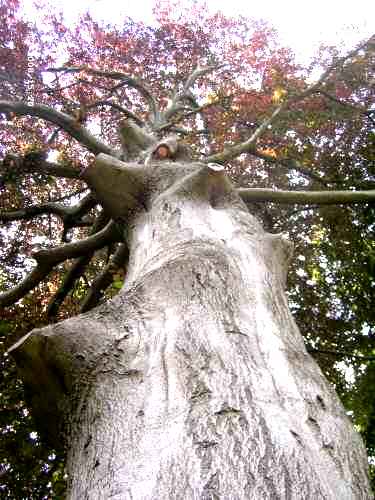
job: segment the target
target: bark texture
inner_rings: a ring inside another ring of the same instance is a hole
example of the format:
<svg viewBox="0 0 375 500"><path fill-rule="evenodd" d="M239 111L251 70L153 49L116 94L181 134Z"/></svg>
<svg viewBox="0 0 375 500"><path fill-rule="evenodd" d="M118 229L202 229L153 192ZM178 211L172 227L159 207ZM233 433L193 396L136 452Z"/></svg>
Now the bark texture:
<svg viewBox="0 0 375 500"><path fill-rule="evenodd" d="M113 182L110 160L101 157L87 178L108 211L123 224L130 251L129 273L120 295L90 312L29 334L12 349L30 392L36 414L49 438L68 447L69 499L149 500L154 499L296 499L372 499L368 483L365 450L336 395L309 354L290 313L284 291L290 246L280 235L267 234L250 213L221 170L193 163L155 162L133 174L134 166L121 168L121 162L114 162L117 182ZM110 196L110 183L117 189L115 197Z"/></svg>

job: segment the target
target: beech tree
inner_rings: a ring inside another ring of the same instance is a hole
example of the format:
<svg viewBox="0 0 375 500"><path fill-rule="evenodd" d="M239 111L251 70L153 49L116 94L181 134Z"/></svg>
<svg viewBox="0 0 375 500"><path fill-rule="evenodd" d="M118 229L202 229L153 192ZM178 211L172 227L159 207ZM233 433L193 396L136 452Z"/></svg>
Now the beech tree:
<svg viewBox="0 0 375 500"><path fill-rule="evenodd" d="M335 385L373 455L374 405L369 384L375 375L373 334L374 244L374 39L369 39L342 56L335 48L324 48L309 69L297 65L291 51L279 45L274 30L258 22L209 14L196 4L181 10L161 1L155 8L155 27L126 20L122 28L100 25L87 15L76 28L68 28L59 17L47 11L42 30L22 18L17 0L0 2L2 18L0 65L1 160L2 284L2 333L8 353L4 359L5 415L1 433L8 444L27 427L30 407L40 439L59 455L66 453L67 498L226 498L371 499L366 451L326 374ZM9 448L2 458L3 494L39 498L52 493L58 499L61 470L52 469L56 455L40 458L44 468L56 472L48 484L14 486L20 470L10 459ZM38 447L37 436L20 446L25 465ZM18 388L18 376L22 379L28 408ZM346 382L349 367L355 382Z"/></svg>

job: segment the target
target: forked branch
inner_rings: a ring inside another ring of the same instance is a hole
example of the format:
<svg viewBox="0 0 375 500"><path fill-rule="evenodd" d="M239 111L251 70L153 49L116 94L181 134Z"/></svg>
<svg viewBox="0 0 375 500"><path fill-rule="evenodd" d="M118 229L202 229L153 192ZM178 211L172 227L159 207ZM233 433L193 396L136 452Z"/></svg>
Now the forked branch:
<svg viewBox="0 0 375 500"><path fill-rule="evenodd" d="M101 70L84 66L74 67L66 67L62 67L54 68L50 68L45 71L56 73L85 73L89 75L101 77L115 80L119 80L123 84L138 91L138 93L147 101L152 117L152 121L154 121L158 115L159 111L156 101L151 92L143 82L136 78L121 72Z"/></svg>
<svg viewBox="0 0 375 500"><path fill-rule="evenodd" d="M82 217L86 213L97 204L95 199L92 194L89 194L80 201L80 202L73 206L67 206L61 203L53 202L49 202L37 205L34 205L11 211L0 211L0 222L7 222L19 220L28 220L41 215L49 214L58 216L65 223L69 223L71 226L74 225L74 221L79 221Z"/></svg>
<svg viewBox="0 0 375 500"><path fill-rule="evenodd" d="M96 206L97 202L94 196L90 192L78 203L72 206L67 206L61 203L55 202L49 202L37 205L30 206L15 210L7 211L0 211L0 222L7 222L23 220L29 220L42 215L54 215L60 218L63 223L63 232L62 241L66 241L66 235L69 230L74 227L82 227L91 225L93 223L83 217L95 206Z"/></svg>
<svg viewBox="0 0 375 500"><path fill-rule="evenodd" d="M75 284L81 277L84 273L95 252L94 250L93 250L75 260L69 270L64 277L62 283L50 302L47 309L47 316L51 318L55 318L61 305ZM89 235L94 235L104 228L109 221L108 217L103 210L98 217L91 230Z"/></svg>
<svg viewBox="0 0 375 500"><path fill-rule="evenodd" d="M82 240L67 244L47 250L41 250L34 253L33 256L37 263L36 267L16 286L0 295L0 307L4 307L15 303L46 278L56 265L69 259L79 257L105 246L110 242L115 241L118 235L115 224L112 220L106 227L97 233Z"/></svg>
<svg viewBox="0 0 375 500"><path fill-rule="evenodd" d="M157 130L161 130L171 126L171 119L175 114L183 112L183 118L198 113L206 107L204 106L200 106L194 97L191 90L197 80L205 75L223 67L225 65L211 65L213 66L202 67L198 67L188 76L181 89L176 89L168 106L163 113L162 117L163 119Z"/></svg>

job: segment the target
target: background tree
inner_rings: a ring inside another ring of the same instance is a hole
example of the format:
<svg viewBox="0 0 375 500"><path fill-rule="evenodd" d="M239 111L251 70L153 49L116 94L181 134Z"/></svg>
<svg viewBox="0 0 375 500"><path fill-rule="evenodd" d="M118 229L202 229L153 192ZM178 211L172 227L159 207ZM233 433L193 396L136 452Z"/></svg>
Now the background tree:
<svg viewBox="0 0 375 500"><path fill-rule="evenodd" d="M97 24L87 15L76 29L66 27L58 16L48 13L42 30L23 20L16 1L1 2L1 14L6 21L0 32L1 136L1 218L5 229L1 231L3 305L1 330L6 348L32 328L88 310L117 292L126 274L128 251L82 178L94 155L102 152L126 159L136 158L148 139L137 128L151 121L153 135L162 138L174 133L193 149L195 158L223 164L242 196L270 233L286 233L296 246L288 281L290 304L307 345L340 394L373 456L374 444L373 430L374 398L371 391L374 368L374 244L373 240L374 134L374 39L369 40L342 58L335 48L324 48L310 68L299 67L290 50L280 47L275 33L270 27L247 19L229 19L220 14L210 15L197 6L184 12L162 3L155 7L157 25L151 28L129 19L121 29ZM52 488L57 496L63 472L54 453L42 447L32 425L11 360L3 358L2 469L3 492L9 497L39 497ZM93 244L79 251L72 243L91 235ZM64 251L36 252L38 245L50 249L67 242ZM309 76L319 68L321 76L312 83ZM174 146L165 148L167 156Z"/></svg>

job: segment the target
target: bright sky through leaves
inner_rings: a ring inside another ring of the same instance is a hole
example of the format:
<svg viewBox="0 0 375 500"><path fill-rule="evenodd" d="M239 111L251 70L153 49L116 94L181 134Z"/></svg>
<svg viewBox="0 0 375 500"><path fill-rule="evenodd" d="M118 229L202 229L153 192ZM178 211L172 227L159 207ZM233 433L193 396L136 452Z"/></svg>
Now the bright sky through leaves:
<svg viewBox="0 0 375 500"><path fill-rule="evenodd" d="M277 29L283 42L292 47L298 56L302 59L307 59L312 56L322 42L335 45L344 43L346 48L352 47L359 41L369 37L374 33L375 5L375 0L359 0L355 2L347 0L316 0L312 2L292 0L263 0L259 1L243 0L215 0L207 0L208 8L213 11L220 10L227 16L236 15L265 19ZM48 2L57 10L63 10L67 22L75 22L78 16L88 10L95 19L114 24L126 16L149 23L153 21L152 9L154 4L154 0L139 0L135 2L112 0L52 0ZM25 2L24 10L32 16L31 2Z"/></svg>

